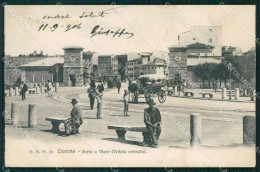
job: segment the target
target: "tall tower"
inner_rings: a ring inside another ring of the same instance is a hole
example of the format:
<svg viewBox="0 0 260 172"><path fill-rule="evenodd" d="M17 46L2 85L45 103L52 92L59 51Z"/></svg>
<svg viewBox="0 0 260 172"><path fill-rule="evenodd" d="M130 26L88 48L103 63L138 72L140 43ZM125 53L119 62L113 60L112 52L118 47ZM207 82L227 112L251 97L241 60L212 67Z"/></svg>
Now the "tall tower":
<svg viewBox="0 0 260 172"><path fill-rule="evenodd" d="M169 79L173 79L177 76L175 75L180 75L182 79L186 79L187 73L187 58L188 60L187 53L187 47L185 46L178 45L176 46L169 47L169 63L168 67L169 73Z"/></svg>
<svg viewBox="0 0 260 172"><path fill-rule="evenodd" d="M81 47L65 47L64 49L63 47L64 53L64 57L63 76L63 81L66 86L82 86L83 84L83 72L84 68L83 59L83 48Z"/></svg>

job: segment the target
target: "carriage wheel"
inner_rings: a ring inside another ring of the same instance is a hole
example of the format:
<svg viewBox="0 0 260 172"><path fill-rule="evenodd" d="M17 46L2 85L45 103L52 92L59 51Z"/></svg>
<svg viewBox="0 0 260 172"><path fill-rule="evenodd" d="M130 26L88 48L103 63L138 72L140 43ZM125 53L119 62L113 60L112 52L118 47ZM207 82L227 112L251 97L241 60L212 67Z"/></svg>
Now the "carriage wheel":
<svg viewBox="0 0 260 172"><path fill-rule="evenodd" d="M152 97L153 93L151 90L147 91L145 94L145 99L147 103L151 97Z"/></svg>
<svg viewBox="0 0 260 172"><path fill-rule="evenodd" d="M164 90L160 90L158 93L158 99L160 103L164 103L166 99L166 94Z"/></svg>

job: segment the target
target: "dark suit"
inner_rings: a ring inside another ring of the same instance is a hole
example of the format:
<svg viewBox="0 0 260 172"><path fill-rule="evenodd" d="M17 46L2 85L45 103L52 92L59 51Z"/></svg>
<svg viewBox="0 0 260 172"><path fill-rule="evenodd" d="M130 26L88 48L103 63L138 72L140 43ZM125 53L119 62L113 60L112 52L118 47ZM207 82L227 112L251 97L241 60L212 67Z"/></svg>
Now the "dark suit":
<svg viewBox="0 0 260 172"><path fill-rule="evenodd" d="M22 100L26 100L26 99L25 95L28 89L26 84L24 84L22 90L21 89Z"/></svg>
<svg viewBox="0 0 260 172"><path fill-rule="evenodd" d="M90 105L91 109L93 109L95 100L96 93L94 88L92 87L91 86L88 90L89 96L88 94L90 101Z"/></svg>
<svg viewBox="0 0 260 172"><path fill-rule="evenodd" d="M78 133L78 130L81 124L82 126L83 122L81 109L78 106L74 105L70 115L71 115L71 120L70 118L71 122L70 120L71 124L71 129L73 133Z"/></svg>
<svg viewBox="0 0 260 172"><path fill-rule="evenodd" d="M144 122L148 130L152 140L153 144L156 145L158 144L158 140L161 132L161 125L160 127L161 121L161 117L160 112L157 108L153 107L154 108L146 108L144 111ZM152 126L155 124L157 126ZM156 133L154 136L154 132Z"/></svg>

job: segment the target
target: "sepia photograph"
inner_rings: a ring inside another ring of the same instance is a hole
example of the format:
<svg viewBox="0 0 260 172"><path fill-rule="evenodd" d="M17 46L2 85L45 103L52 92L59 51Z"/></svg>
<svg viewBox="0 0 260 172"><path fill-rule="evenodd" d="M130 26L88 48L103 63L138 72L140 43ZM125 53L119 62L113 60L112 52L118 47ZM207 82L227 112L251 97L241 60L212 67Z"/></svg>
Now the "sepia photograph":
<svg viewBox="0 0 260 172"><path fill-rule="evenodd" d="M260 43L256 35L256 5L227 5L223 2L217 5L173 5L168 2L163 5L119 5L113 2L109 5L66 5L59 2L55 5L10 5L4 1L4 32L5 54L2 60L4 64L4 92L5 110L2 114L5 119L5 167L55 167L59 172L64 167L108 167L114 171L121 167L161 167L169 171L174 167L219 167L221 172L221 167L256 167L256 156L260 151L256 144L256 101L259 95L256 91L256 44Z"/></svg>

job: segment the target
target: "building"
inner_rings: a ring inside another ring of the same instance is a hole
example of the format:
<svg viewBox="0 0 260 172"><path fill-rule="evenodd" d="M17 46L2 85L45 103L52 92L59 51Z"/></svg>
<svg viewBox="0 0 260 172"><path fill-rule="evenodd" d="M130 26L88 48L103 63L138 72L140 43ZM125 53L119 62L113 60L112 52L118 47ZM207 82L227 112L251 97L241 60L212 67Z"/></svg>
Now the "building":
<svg viewBox="0 0 260 172"><path fill-rule="evenodd" d="M84 84L83 81L83 73L85 66L84 68L83 52L83 48L81 47L74 46L76 47L74 47L70 46L72 47L67 47L63 48L64 52L64 56L63 73L63 81L65 86L81 86Z"/></svg>
<svg viewBox="0 0 260 172"><path fill-rule="evenodd" d="M242 52L242 50L241 49L237 47L227 46L223 46L222 49L222 56L226 57L229 56L239 56L243 55Z"/></svg>
<svg viewBox="0 0 260 172"><path fill-rule="evenodd" d="M128 72L127 68L128 70L127 63L128 59L128 55L126 54L122 54L124 55L116 55L116 56L118 60L118 72L121 76L122 80L126 80L125 79L127 76Z"/></svg>
<svg viewBox="0 0 260 172"><path fill-rule="evenodd" d="M84 79L84 83L90 83L91 75L92 72L93 74L93 54L96 52L92 52L88 51L89 52L83 52L84 68L83 74L84 76L83 75Z"/></svg>
<svg viewBox="0 0 260 172"><path fill-rule="evenodd" d="M128 72L129 78L135 79L139 77L139 76L143 74L142 61L142 59L141 58L138 58L128 61L127 65L128 67Z"/></svg>
<svg viewBox="0 0 260 172"><path fill-rule="evenodd" d="M113 55L101 55L99 56L98 57L98 70L99 76L101 80L106 80L106 76L114 75L113 74L112 59Z"/></svg>
<svg viewBox="0 0 260 172"><path fill-rule="evenodd" d="M118 66L118 60L117 56L112 56L111 59L112 63L111 61L112 69L112 73L115 75L119 75Z"/></svg>
<svg viewBox="0 0 260 172"><path fill-rule="evenodd" d="M141 55L140 56L142 60L142 63L143 65L149 63L151 61L151 57L153 53L151 52L143 52L139 54Z"/></svg>
<svg viewBox="0 0 260 172"><path fill-rule="evenodd" d="M20 66L21 70L21 77L22 81L24 81L28 83L46 83L48 80L52 82L63 82L63 66L64 60L63 58L47 57L47 58L26 64Z"/></svg>
<svg viewBox="0 0 260 172"><path fill-rule="evenodd" d="M186 46L192 44L199 43L209 45L214 47L212 51L212 56L222 56L222 30L221 26L192 26L190 31L184 32L178 35L178 39L179 45Z"/></svg>
<svg viewBox="0 0 260 172"><path fill-rule="evenodd" d="M209 57L213 56L213 52L214 46L209 45L200 43L197 43L199 42L193 44L187 45L187 54L188 58L194 58Z"/></svg>
<svg viewBox="0 0 260 172"><path fill-rule="evenodd" d="M209 56L203 56L192 58L189 57L188 48L188 46L184 46L176 45L178 46L173 46L169 47L169 54L170 60L168 68L169 72L169 79L172 80L178 76L182 77L181 78L186 80L188 87L192 83L193 87L195 85L200 86L201 80L194 75L193 71L194 67L200 64L209 63L214 63L218 64L222 62L221 61L219 57Z"/></svg>
<svg viewBox="0 0 260 172"><path fill-rule="evenodd" d="M157 58L156 57L153 61L143 65L143 74L161 74L165 75L166 73L166 61L163 59Z"/></svg>

